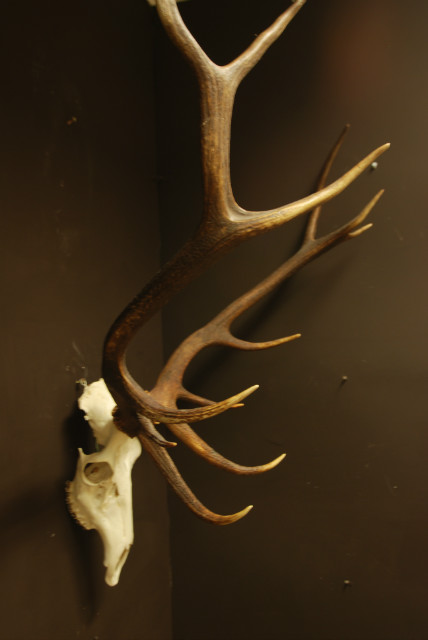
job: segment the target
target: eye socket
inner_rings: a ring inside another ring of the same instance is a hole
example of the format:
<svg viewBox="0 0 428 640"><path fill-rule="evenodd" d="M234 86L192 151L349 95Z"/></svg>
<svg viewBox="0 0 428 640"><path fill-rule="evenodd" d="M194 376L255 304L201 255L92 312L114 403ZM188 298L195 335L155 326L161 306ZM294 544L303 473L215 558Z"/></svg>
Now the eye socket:
<svg viewBox="0 0 428 640"><path fill-rule="evenodd" d="M97 463L89 463L85 466L84 471L86 478L92 483L97 484L103 481L107 480L113 476L113 471L109 463L105 462L99 462Z"/></svg>

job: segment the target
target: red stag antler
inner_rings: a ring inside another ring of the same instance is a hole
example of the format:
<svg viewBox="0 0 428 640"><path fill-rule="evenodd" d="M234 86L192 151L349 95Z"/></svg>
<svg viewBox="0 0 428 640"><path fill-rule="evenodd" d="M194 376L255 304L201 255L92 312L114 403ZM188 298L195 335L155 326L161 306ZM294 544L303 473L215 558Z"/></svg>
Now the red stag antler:
<svg viewBox="0 0 428 640"><path fill-rule="evenodd" d="M103 377L117 405L114 414L116 424L130 436L137 436L179 496L201 518L219 524L228 524L244 516L252 507L232 515L223 516L212 513L199 502L182 479L166 449L176 444L165 440L155 427L156 423L165 423L174 435L209 462L237 474L251 474L263 472L277 465L284 455L268 464L252 468L238 465L222 457L195 434L189 423L209 418L238 404L258 387L252 387L224 401L215 403L189 393L182 386L183 372L196 354L206 346L219 344L247 350L261 349L278 345L298 337L294 336L267 343L251 343L240 340L231 334L230 327L238 315L311 260L341 242L359 234L372 225L360 226L380 196L381 191L357 217L341 228L320 238L315 237L320 206L341 192L377 159L390 145L383 145L371 153L340 178L327 186L325 182L330 166L342 140L337 143L327 163L317 192L283 207L263 212L249 212L239 206L233 196L230 178L230 133L233 103L238 86L303 5L306 0L298 0L291 6L236 59L227 65L219 66L209 59L185 26L176 5L176 0L157 0L157 10L166 32L194 68L199 82L201 99L201 130L204 201L202 220L197 231L124 310L110 329L104 345ZM131 376L126 366L125 357L128 345L139 328L175 294L218 257L247 238L269 231L298 216L312 210L305 238L299 251L262 283L234 302L209 323L186 339L166 364L152 392L144 391ZM178 398L185 398L197 406L190 409L177 409Z"/></svg>

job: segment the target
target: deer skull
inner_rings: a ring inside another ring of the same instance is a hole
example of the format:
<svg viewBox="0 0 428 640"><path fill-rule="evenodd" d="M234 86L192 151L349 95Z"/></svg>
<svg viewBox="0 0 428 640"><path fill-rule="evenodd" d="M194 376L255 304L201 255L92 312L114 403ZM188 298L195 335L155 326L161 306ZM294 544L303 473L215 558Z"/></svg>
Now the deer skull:
<svg viewBox="0 0 428 640"><path fill-rule="evenodd" d="M118 583L121 570L127 558L133 539L132 483L131 474L133 465L141 453L141 445L138 439L129 437L117 429L113 422L112 413L115 403L102 379L87 386L79 400L79 406L85 413L85 419L89 422L98 445L102 447L100 451L87 455L80 448L75 477L67 486L67 494L70 511L84 528L97 530L102 539L104 547L104 564L106 568L105 582L112 587Z"/></svg>

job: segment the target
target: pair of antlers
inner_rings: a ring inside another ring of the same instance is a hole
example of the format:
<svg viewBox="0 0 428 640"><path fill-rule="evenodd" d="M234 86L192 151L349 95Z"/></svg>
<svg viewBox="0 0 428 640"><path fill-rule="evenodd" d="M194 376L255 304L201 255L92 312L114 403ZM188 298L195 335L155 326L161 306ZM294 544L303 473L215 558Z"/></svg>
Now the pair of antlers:
<svg viewBox="0 0 428 640"><path fill-rule="evenodd" d="M251 508L226 516L213 513L201 504L183 480L167 451L177 443L167 441L156 428L157 423L164 423L175 436L208 462L237 474L257 474L273 468L283 459L284 455L267 464L254 467L241 466L224 458L200 438L189 425L194 422L209 418L239 404L258 387L251 387L221 402L214 402L195 395L183 388L183 377L188 364L201 350L213 345L221 345L246 350L267 349L300 337L296 335L269 342L253 343L241 340L232 334L231 325L237 317L311 260L340 243L359 235L372 225L363 223L381 195L382 191L373 198L359 215L340 228L320 238L316 237L318 220L322 205L340 193L368 168L390 145L384 145L373 151L340 178L325 187L329 170L345 135L345 130L327 160L316 192L302 199L272 210L255 212L245 210L236 203L232 191L230 175L230 141L233 104L238 86L306 2L297 0L235 60L224 66L218 66L207 56L184 24L175 0L156 0L157 11L166 32L194 69L199 83L201 106L201 140L204 193L202 219L195 233L176 254L153 278L124 310L113 324L105 340L103 358L103 377L117 405L114 414L115 424L132 438L137 436L179 497L202 519L218 524L228 524L242 518ZM246 239L270 231L306 212L311 212L302 246L295 254L261 283L233 302L205 326L195 332L178 347L163 368L153 390L146 391L133 379L126 366L126 351L133 337L143 324L164 306L170 298L217 258ZM177 409L177 401L184 398L195 406L189 409Z"/></svg>

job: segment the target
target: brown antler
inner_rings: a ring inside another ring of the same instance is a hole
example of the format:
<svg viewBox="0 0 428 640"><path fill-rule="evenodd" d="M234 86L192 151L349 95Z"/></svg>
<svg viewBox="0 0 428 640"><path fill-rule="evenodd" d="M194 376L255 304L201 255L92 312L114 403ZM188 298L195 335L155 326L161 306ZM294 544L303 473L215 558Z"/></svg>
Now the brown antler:
<svg viewBox="0 0 428 640"><path fill-rule="evenodd" d="M246 514L248 510L229 516L217 516L201 505L182 480L165 448L176 444L166 441L158 432L153 423L164 422L175 435L210 462L237 473L259 473L275 466L283 456L268 464L252 468L240 466L228 461L205 444L191 429L188 423L211 417L238 404L258 387L252 387L222 402L214 403L188 393L182 386L182 378L187 364L204 347L211 344L223 344L244 349L259 349L283 343L297 336L269 343L253 344L235 338L230 331L231 324L238 315L306 263L338 243L363 231L359 226L375 203L379 194L358 217L340 229L319 239L314 238L320 206L340 193L390 146L384 145L375 150L340 178L326 187L323 182L315 193L283 207L261 212L246 211L234 201L230 179L230 133L233 103L238 86L303 5L306 0L297 0L240 56L228 65L219 66L209 59L185 26L177 9L176 0L157 0L157 10L166 32L192 65L199 81L201 100L201 136L204 200L202 219L198 229L182 248L158 273L125 309L110 329L104 345L103 376L116 403L115 420L119 427L131 436L137 435L181 498L201 517L220 524L231 522ZM260 285L232 304L207 325L188 338L175 353L165 367L155 388L149 393L140 387L127 370L125 359L127 347L138 329L176 293L219 256L249 237L263 233L315 208L301 250ZM190 409L177 409L178 397L192 399L197 406Z"/></svg>
<svg viewBox="0 0 428 640"><path fill-rule="evenodd" d="M201 130L204 185L204 206L202 220L196 233L144 288L125 309L112 326L105 341L103 363L103 376L117 404L116 421L130 435L136 435L143 427L139 416L144 415L151 420L170 423L186 421L194 422L217 414L231 407L251 393L254 387L222 402L205 407L186 410L168 409L140 387L127 370L125 359L127 347L138 329L176 293L219 256L247 238L273 229L327 201L341 192L390 146L383 145L371 153L340 178L318 192L283 207L261 212L247 212L235 202L231 188L229 154L232 110L235 94L240 82L282 32L290 21L303 5L305 0L299 0L291 6L238 58L226 66L219 66L210 60L184 25L174 0L157 0L157 10L166 31L195 69L200 85L202 119ZM163 442L162 438L153 431L152 436Z"/></svg>
<svg viewBox="0 0 428 640"><path fill-rule="evenodd" d="M347 240L357 237L370 228L372 223L361 226L383 193L381 190L356 217L338 229L316 239L317 224L322 207L315 208L307 223L305 236L300 249L288 260L259 284L233 302L207 324L188 337L172 354L159 376L156 385L149 393L165 406L171 409L176 409L178 399L185 399L198 405L209 406L213 403L190 392L183 387L183 377L188 366L195 356L209 346L226 346L248 351L265 349L277 346L298 338L300 333L268 342L251 342L239 339L232 334L231 327L234 321L245 311L271 292L305 265L327 251ZM147 437L140 434L140 440L152 455L173 488L184 502L199 516L217 524L227 524L243 517L251 507L231 516L220 516L209 511L197 501L184 482L171 460L166 450L158 447L152 442L148 443ZM200 438L187 423L167 424L170 431L180 440L209 463L238 475L251 475L261 473L273 468L283 460L285 453L266 465L248 467L237 464L223 457ZM332 150L326 162L318 184L319 190L323 187L334 159L349 128L347 125Z"/></svg>

